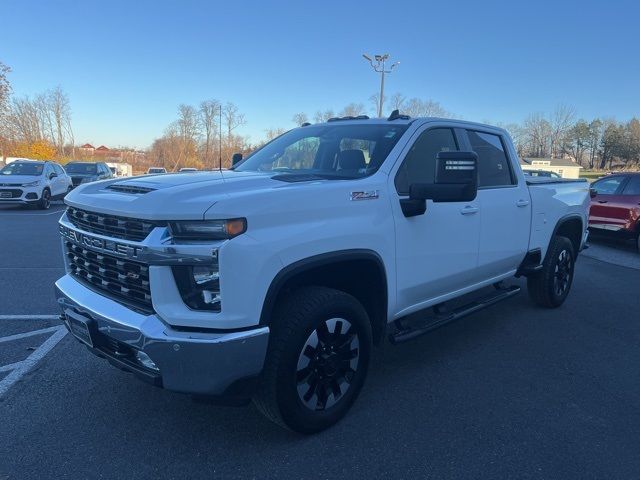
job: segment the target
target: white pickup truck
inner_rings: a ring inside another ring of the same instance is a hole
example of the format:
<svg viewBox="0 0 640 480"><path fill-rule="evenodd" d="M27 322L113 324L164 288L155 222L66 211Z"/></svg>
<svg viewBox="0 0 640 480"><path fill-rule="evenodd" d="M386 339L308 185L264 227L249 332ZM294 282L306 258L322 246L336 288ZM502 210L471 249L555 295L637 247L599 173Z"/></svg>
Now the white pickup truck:
<svg viewBox="0 0 640 480"><path fill-rule="evenodd" d="M387 338L396 344L518 293L519 288L503 282L513 276L526 276L531 299L544 307L560 307L572 285L576 257L587 241L588 182L525 178L509 135L502 129L469 122L428 118L411 119L395 112L388 119L340 118L291 130L241 160L231 170L135 177L81 185L65 198L68 207L59 224L67 274L56 282L56 292L66 327L93 352L117 366L166 389L227 402L244 403L251 399L270 419L293 430L311 434L337 422L353 404L366 377L373 346Z"/></svg>

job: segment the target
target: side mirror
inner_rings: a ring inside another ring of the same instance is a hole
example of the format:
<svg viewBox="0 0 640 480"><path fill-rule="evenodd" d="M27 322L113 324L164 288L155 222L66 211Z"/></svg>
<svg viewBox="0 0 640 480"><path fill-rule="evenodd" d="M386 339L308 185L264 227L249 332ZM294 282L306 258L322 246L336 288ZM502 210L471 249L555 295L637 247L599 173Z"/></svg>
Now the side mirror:
<svg viewBox="0 0 640 480"><path fill-rule="evenodd" d="M410 184L410 198L401 200L401 205L403 212L406 217L424 214L426 210L426 200L430 199L434 202L461 202L474 200L477 195L478 181L477 162L478 158L476 152L456 152L439 152L436 158L436 170L433 184L419 183Z"/></svg>
<svg viewBox="0 0 640 480"><path fill-rule="evenodd" d="M590 198L595 198L597 196L597 192L594 188L590 188L589 190Z"/></svg>
<svg viewBox="0 0 640 480"><path fill-rule="evenodd" d="M240 162L241 162L243 158L243 154L241 153L234 153L232 156L232 166L234 166Z"/></svg>
<svg viewBox="0 0 640 480"><path fill-rule="evenodd" d="M57 173L53 172L51 174L50 172L49 178L50 180L58 176Z"/></svg>

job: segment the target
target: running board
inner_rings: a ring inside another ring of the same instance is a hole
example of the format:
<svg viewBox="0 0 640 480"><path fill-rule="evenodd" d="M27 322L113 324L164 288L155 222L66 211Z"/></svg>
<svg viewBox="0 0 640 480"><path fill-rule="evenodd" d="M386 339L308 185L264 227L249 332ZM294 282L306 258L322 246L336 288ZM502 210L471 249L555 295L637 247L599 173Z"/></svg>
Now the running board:
<svg viewBox="0 0 640 480"><path fill-rule="evenodd" d="M497 290L486 296L454 310L446 314L438 314L434 319L423 325L414 326L402 329L394 333L389 335L389 339L392 344L399 344L415 338L449 323L486 308L494 304L507 299L519 293L521 289L519 286L512 286L503 289Z"/></svg>

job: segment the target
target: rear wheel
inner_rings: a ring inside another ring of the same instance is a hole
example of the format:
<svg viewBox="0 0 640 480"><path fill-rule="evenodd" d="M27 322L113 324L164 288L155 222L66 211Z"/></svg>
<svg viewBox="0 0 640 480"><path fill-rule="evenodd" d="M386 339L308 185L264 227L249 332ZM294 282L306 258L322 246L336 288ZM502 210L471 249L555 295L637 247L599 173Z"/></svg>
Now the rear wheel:
<svg viewBox="0 0 640 480"><path fill-rule="evenodd" d="M38 209L40 209L45 210L50 208L51 202L51 194L48 188L45 188L42 193L41 197L37 204Z"/></svg>
<svg viewBox="0 0 640 480"><path fill-rule="evenodd" d="M258 391L254 399L256 405L269 419L282 426L301 433L314 433L325 429L339 421L351 407L362 387L367 373L372 347L371 326L366 311L354 297L343 292L323 287L305 287L295 292L278 308L271 327L271 338L265 366Z"/></svg>
<svg viewBox="0 0 640 480"><path fill-rule="evenodd" d="M542 270L528 277L527 283L529 294L533 301L539 305L550 308L559 307L565 300L568 295L572 284L575 262L575 254L573 244L568 238L561 236L555 236L551 241L548 251L543 262L543 266Z"/></svg>

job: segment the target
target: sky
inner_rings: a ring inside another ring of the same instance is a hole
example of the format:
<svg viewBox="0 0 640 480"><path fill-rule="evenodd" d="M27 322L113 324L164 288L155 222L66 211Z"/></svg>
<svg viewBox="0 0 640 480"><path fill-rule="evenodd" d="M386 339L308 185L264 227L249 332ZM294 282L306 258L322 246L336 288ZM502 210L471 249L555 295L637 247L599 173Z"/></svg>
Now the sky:
<svg viewBox="0 0 640 480"><path fill-rule="evenodd" d="M361 54L387 53L400 64L386 80L386 96L400 91L404 96L434 99L449 111L468 120L505 123L520 122L532 112L550 113L558 104L572 105L582 118L613 117L623 121L640 115L640 1L589 1L538 0L534 1L377 1L243 1L81 0L3 0L0 4L0 61L13 68L9 77L15 96L32 95L59 86L70 96L75 142L147 148L177 116L177 106L215 99L236 103L248 122L237 131L258 143L268 128L293 128L292 116L305 111L311 119L317 110L339 110L352 101L371 107L368 98L379 90L379 79Z"/></svg>

